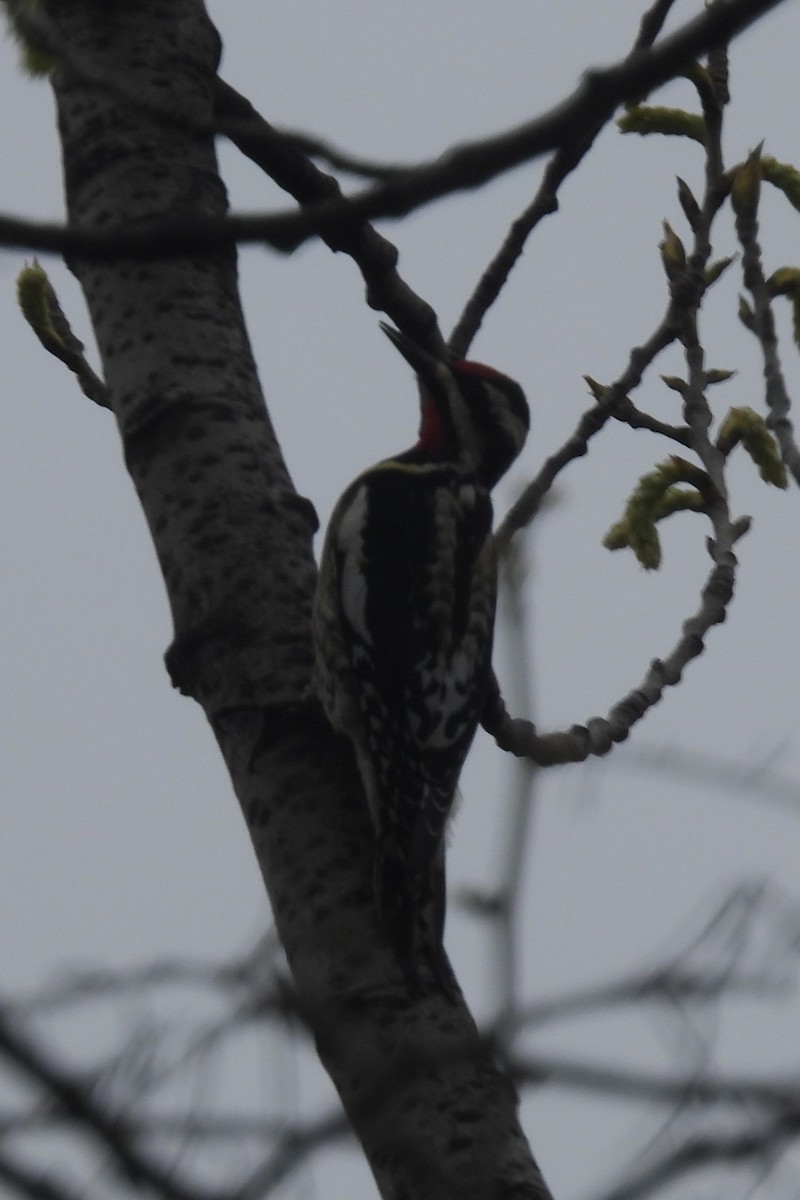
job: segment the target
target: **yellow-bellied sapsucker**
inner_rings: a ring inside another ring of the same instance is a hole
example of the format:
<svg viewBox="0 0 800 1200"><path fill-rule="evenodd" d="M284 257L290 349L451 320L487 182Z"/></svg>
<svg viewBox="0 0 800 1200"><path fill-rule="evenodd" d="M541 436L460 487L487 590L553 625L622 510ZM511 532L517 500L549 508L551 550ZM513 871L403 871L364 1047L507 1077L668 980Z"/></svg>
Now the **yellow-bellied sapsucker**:
<svg viewBox="0 0 800 1200"><path fill-rule="evenodd" d="M353 742L377 838L375 885L378 908L404 969L414 978L419 955L426 956L435 975L441 976L445 901L444 836L462 766L480 720L490 674L496 592L490 491L521 451L529 426L529 410L521 387L511 379L477 362L439 360L406 336L384 325L384 330L418 375L421 407L420 433L416 446L370 468L352 482L337 502L327 530L314 606L316 688L332 725Z"/></svg>

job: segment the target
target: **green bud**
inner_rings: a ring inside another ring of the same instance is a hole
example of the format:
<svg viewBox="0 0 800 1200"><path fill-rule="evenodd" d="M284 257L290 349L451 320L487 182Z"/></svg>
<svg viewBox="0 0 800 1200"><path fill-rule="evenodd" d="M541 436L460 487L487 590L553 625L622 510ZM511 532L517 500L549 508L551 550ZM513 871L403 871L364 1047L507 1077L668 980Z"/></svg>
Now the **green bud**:
<svg viewBox="0 0 800 1200"><path fill-rule="evenodd" d="M600 401L604 396L608 390L607 386L601 384L588 375L584 375L583 377L589 388L595 400Z"/></svg>
<svg viewBox="0 0 800 1200"><path fill-rule="evenodd" d="M704 489L708 488L708 478L701 468L677 456L672 456L666 462L662 463L641 478L629 499L622 519L609 529L603 543L609 550L629 546L643 567L649 570L655 569L661 564L661 548L655 523L679 510L705 511ZM694 485L692 491L673 487L680 480Z"/></svg>
<svg viewBox="0 0 800 1200"><path fill-rule="evenodd" d="M58 64L58 60L49 47L43 40L37 37L32 23L15 18L13 6L4 5L10 31L19 46L20 64L26 73L35 77L48 76ZM26 0L20 5L22 17L26 14L33 16L42 8L42 0Z"/></svg>
<svg viewBox="0 0 800 1200"><path fill-rule="evenodd" d="M678 392L681 396L685 396L688 389L688 383L680 377L669 375L661 375L660 377L667 387L674 391Z"/></svg>
<svg viewBox="0 0 800 1200"><path fill-rule="evenodd" d="M704 386L708 386L720 383L725 382L732 378L737 374L737 370L715 369L711 369L704 372L703 378L704 382Z"/></svg>
<svg viewBox="0 0 800 1200"><path fill-rule="evenodd" d="M662 260L667 276L671 280L684 273L686 266L686 256L684 247L681 240L668 223L664 220L663 225L665 236L659 244Z"/></svg>
<svg viewBox="0 0 800 1200"><path fill-rule="evenodd" d="M708 287L712 286L735 260L735 256L729 256L708 265L705 270L704 275L705 282Z"/></svg>
<svg viewBox="0 0 800 1200"><path fill-rule="evenodd" d="M695 489L686 489L673 486L667 489L654 509L654 518L657 522L679 511L705 512L707 508L706 501L701 492Z"/></svg>
<svg viewBox="0 0 800 1200"><path fill-rule="evenodd" d="M761 144L748 157L745 162L734 168L731 191L731 198L734 210L738 217L754 216L757 210L759 198L762 174L761 163Z"/></svg>
<svg viewBox="0 0 800 1200"><path fill-rule="evenodd" d="M740 442L758 468L761 478L771 485L784 489L789 485L785 466L781 459L777 443L775 439L768 429L764 418L750 407L743 406L730 409L720 427L717 437L717 446L726 455Z"/></svg>
<svg viewBox="0 0 800 1200"><path fill-rule="evenodd" d="M767 287L771 296L777 296L781 295L790 296L800 290L800 269L787 267L783 267L776 270L767 281Z"/></svg>
<svg viewBox="0 0 800 1200"><path fill-rule="evenodd" d="M18 274L16 283L18 303L23 315L45 348L60 356L64 349L64 344L53 322L53 313L58 310L58 302L46 273L35 258L30 265L26 264Z"/></svg>
<svg viewBox="0 0 800 1200"><path fill-rule="evenodd" d="M692 231L696 231L701 219L701 209L694 195L688 185L681 177L677 177L678 191L678 195L679 201Z"/></svg>
<svg viewBox="0 0 800 1200"><path fill-rule="evenodd" d="M641 526L631 526L629 533L629 544L641 566L647 570L656 570L661 566L662 556L660 541L654 524L641 522Z"/></svg>
<svg viewBox="0 0 800 1200"><path fill-rule="evenodd" d="M631 108L616 121L622 133L637 133L641 135L655 134L685 136L705 145L706 137L706 125L702 116L673 108L638 105Z"/></svg>
<svg viewBox="0 0 800 1200"><path fill-rule="evenodd" d="M743 325L751 332L757 333L757 325L754 311L745 297L742 295L739 296L738 316Z"/></svg>
<svg viewBox="0 0 800 1200"><path fill-rule="evenodd" d="M776 270L766 282L770 296L787 296L792 306L793 330L793 337L796 344L800 348L800 269L787 267L783 267Z"/></svg>
<svg viewBox="0 0 800 1200"><path fill-rule="evenodd" d="M765 156L761 161L762 178L783 192L794 208L800 210L800 173L796 168L789 164L782 163L770 156Z"/></svg>
<svg viewBox="0 0 800 1200"><path fill-rule="evenodd" d="M612 551L624 548L628 545L627 527L624 521L618 521L608 531L603 539L602 544L605 548Z"/></svg>

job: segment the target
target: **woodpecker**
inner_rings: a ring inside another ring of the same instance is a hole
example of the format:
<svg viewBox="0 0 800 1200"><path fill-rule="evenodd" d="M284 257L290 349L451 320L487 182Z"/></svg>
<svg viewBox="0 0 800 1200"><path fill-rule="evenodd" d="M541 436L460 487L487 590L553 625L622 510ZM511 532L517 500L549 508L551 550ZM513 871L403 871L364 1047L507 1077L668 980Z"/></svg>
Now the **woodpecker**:
<svg viewBox="0 0 800 1200"><path fill-rule="evenodd" d="M521 452L529 427L529 409L519 384L477 361L438 359L407 336L382 323L382 329L418 375L421 416L418 442L411 448L366 470L347 487L335 506L325 538L313 614L316 690L333 727L352 741L376 836L375 896L382 921L407 976L419 981L419 959L426 958L435 979L451 979L442 944L445 908L444 833L455 800L460 772L480 719L490 676L496 592L490 491Z"/></svg>

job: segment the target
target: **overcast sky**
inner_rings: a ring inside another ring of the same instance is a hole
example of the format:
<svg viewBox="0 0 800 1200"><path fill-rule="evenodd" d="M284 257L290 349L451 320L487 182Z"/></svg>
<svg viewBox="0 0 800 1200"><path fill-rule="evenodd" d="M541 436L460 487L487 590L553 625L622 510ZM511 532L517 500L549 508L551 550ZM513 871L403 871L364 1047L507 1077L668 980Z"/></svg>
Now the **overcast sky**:
<svg viewBox="0 0 800 1200"><path fill-rule="evenodd" d="M25 256L15 251L0 255L0 340L4 378L0 447L3 585L0 601L3 793L0 880L2 991L30 990L70 963L124 965L172 954L228 956L255 936L269 918L249 840L200 709L171 690L160 658L172 635L163 587L110 415L83 398L64 367L38 348L14 306L14 280ZM767 489L740 451L731 470L732 512L754 516L728 621L709 635L706 653L600 770L565 769L541 781L523 923L526 998L609 977L677 947L738 879L785 889L800 900L800 801L779 805L765 796L764 767L800 787L796 619L800 526L797 494ZM221 73L274 124L313 132L361 155L398 162L434 157L450 145L526 120L570 92L584 68L621 58L635 36L644 0L439 0L435 3L304 0L303 5L217 0L209 6L226 46ZM532 404L529 448L498 494L498 512L570 432L589 401L583 373L609 383L658 322L667 298L657 247L664 217L685 235L673 177L702 188L702 151L691 142L623 137L610 127L561 193L561 211L541 225L472 352L520 379ZM529 558L530 653L537 722L549 730L602 715L675 643L709 568L703 517L679 514L663 532L664 566L647 575L627 553L609 554L600 544L639 476L671 450L646 434L613 428L559 480L557 507L536 525ZM311 245L289 259L251 247L241 255L241 291L265 392L296 484L316 505L324 525L337 494L363 466L414 441L417 397L407 368L379 332L353 264ZM536 187L541 163L480 191L448 200L382 230L399 245L401 272L450 328L491 253ZM730 165L765 138L767 154L800 164L796 85L800 8L787 3L734 44L725 147ZM20 75L9 40L0 43L0 211L52 219L62 215L60 164L49 89ZM553 1092L526 1106L526 1119L539 1161L558 1197L579 1197L651 1128L644 1115ZM450 885L496 882L510 803L511 768L483 734L462 779L464 799L450 849ZM734 316L740 281L733 270L711 295L704 323L710 365L740 372L713 395L721 417L732 404L760 405L758 347ZM794 997L765 1026L756 1008L739 1009L716 1030L714 1060L735 1070L785 1068L787 1039L796 1047L798 1007ZM656 1021L607 1021L599 1049L589 1028L542 1039L536 1047L667 1066L675 1048ZM642 766L641 755L655 747L673 764L689 752L748 765L755 779L751 791L734 795L709 781ZM451 911L448 945L478 1012L492 1012L485 944L464 916ZM235 210L286 207L280 192L225 145L220 161ZM800 214L768 195L763 236L767 269L798 264ZM92 344L78 288L55 259L45 265L78 333ZM664 420L677 421L679 400L652 375L637 399ZM735 252L732 222L719 220L716 254ZM792 389L800 383L795 351L787 339L782 355ZM663 102L695 104L687 83L672 86ZM800 1155L779 1180L800 1194ZM498 664L514 697L510 658L501 642ZM317 1194L324 1200L344 1193L318 1173ZM671 352L656 373L678 373L681 360ZM675 10L684 19L700 7L684 1Z"/></svg>

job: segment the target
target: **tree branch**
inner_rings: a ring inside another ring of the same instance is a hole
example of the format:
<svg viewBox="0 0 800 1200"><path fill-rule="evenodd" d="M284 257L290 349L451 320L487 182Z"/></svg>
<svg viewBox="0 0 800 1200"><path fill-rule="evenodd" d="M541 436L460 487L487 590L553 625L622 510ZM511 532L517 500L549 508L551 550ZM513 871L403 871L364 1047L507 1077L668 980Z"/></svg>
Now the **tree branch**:
<svg viewBox="0 0 800 1200"><path fill-rule="evenodd" d="M80 1126L108 1152L121 1173L133 1183L144 1183L165 1200L215 1200L220 1194L214 1191L199 1190L195 1184L183 1184L169 1167L163 1165L138 1148L124 1118L110 1113L107 1105L92 1097L91 1090L86 1083L56 1064L51 1053L43 1051L0 1011L0 1055L31 1082L43 1088L50 1099L57 1104L66 1117Z"/></svg>
<svg viewBox="0 0 800 1200"><path fill-rule="evenodd" d="M771 1154L778 1153L789 1143L796 1139L800 1122L797 1113L771 1117L755 1126L749 1119L737 1130L731 1133L698 1133L688 1138L675 1149L671 1148L645 1166L633 1171L627 1179L593 1196L591 1200L638 1200L662 1189L682 1176L712 1164L746 1164L751 1161L754 1166L763 1165L765 1158Z"/></svg>
<svg viewBox="0 0 800 1200"><path fill-rule="evenodd" d="M607 121L620 104L638 98L679 74L693 59L734 38L784 0L731 0L713 6L654 47L607 68L587 72L581 84L566 100L542 116L496 136L458 147L389 181L348 198L313 203L302 212L210 219L189 213L171 220L152 219L136 228L128 226L104 231L0 217L0 245L25 246L46 253L78 255L88 260L161 258L219 251L239 242L264 242L283 252L291 252L312 236L340 236L358 222L383 216L399 217L458 190L474 188L581 135L581 131L593 127L601 113Z"/></svg>
<svg viewBox="0 0 800 1200"><path fill-rule="evenodd" d="M520 1127L514 1089L493 1058L466 1007L432 986L422 993L412 991L379 923L371 883L374 838L351 750L329 728L311 694L310 606L315 582L310 505L296 494L266 412L241 311L233 254L210 255L204 252L138 263L133 272L119 256L105 262L78 255L70 260L87 297L128 467L150 527L170 599L176 631L167 661L175 684L203 705L225 758L269 894L304 1015L384 1195L467 1199L497 1192L550 1199ZM47 11L78 69L54 73L71 223L97 234L111 212L132 229L152 227L157 215L172 212L174 225L204 221L220 229L225 194L218 178L211 135L187 137L179 124L210 127L215 92L216 38L200 0L155 0L99 11L94 0L75 0ZM137 100L109 103L108 89L92 80L120 74ZM173 124L159 119L155 99L182 118Z"/></svg>

